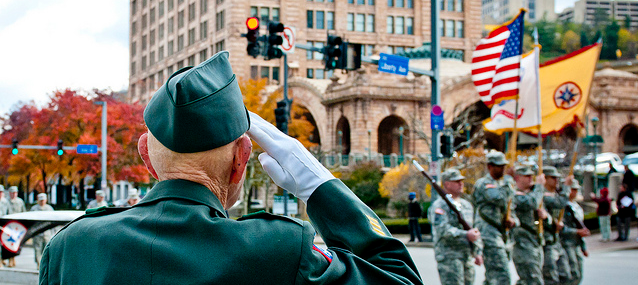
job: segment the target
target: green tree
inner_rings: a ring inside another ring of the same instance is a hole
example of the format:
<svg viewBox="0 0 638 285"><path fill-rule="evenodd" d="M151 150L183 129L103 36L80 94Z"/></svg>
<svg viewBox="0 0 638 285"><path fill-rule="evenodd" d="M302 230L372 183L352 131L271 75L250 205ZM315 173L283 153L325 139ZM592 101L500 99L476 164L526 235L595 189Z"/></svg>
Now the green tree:
<svg viewBox="0 0 638 285"><path fill-rule="evenodd" d="M607 25L609 21L609 16L608 12L604 9L600 8L596 8L594 12L593 19L593 24L594 28L599 29L599 30L603 28L603 26Z"/></svg>
<svg viewBox="0 0 638 285"><path fill-rule="evenodd" d="M601 59L606 59L613 60L617 59L616 52L618 48L618 42L620 26L619 26L617 21L613 20L612 19L611 23L604 28L604 39L603 46L601 52Z"/></svg>
<svg viewBox="0 0 638 285"><path fill-rule="evenodd" d="M623 23L624 28L628 30L631 29L631 17L628 13L627 15L625 15Z"/></svg>
<svg viewBox="0 0 638 285"><path fill-rule="evenodd" d="M563 36L562 38L561 49L567 53L570 53L578 49L580 44L580 39L578 35L574 31L570 30L568 30Z"/></svg>

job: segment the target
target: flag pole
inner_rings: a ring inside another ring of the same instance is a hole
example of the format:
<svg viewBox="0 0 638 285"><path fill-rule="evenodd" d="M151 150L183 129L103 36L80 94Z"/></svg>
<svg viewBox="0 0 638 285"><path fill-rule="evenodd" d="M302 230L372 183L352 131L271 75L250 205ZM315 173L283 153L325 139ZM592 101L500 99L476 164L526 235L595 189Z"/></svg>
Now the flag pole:
<svg viewBox="0 0 638 285"><path fill-rule="evenodd" d="M538 131L537 135L538 143L538 173L542 175L543 169L542 144L542 114L541 110L540 89L539 63L540 51L540 45L538 39L538 34L536 26L533 31L534 43L534 50L536 54L535 62L535 71L537 80L536 83L538 100L537 101L537 111Z"/></svg>
<svg viewBox="0 0 638 285"><path fill-rule="evenodd" d="M518 110L519 106L520 89L521 83L521 71L520 64L522 60L523 40L523 33L521 33L520 43L519 46L520 50L519 61L519 70L518 91L515 100L515 107L513 127L513 131L511 139L510 154L512 161L512 166L517 159L516 156L518 136L517 123L519 112ZM520 14L524 14L526 11L525 9L521 9ZM524 17L523 20L521 24L522 26L524 23Z"/></svg>

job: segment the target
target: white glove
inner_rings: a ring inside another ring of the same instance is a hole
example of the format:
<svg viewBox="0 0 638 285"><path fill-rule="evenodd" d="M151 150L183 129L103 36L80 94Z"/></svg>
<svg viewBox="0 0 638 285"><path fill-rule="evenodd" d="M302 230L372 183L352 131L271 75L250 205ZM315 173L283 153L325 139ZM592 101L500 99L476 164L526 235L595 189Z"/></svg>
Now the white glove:
<svg viewBox="0 0 638 285"><path fill-rule="evenodd" d="M259 155L258 159L266 172L271 177L275 184L288 191L306 203L309 198L316 188L325 182L335 178L299 141L283 133L270 123L255 114L249 111L250 115L251 126L247 133L266 152Z"/></svg>

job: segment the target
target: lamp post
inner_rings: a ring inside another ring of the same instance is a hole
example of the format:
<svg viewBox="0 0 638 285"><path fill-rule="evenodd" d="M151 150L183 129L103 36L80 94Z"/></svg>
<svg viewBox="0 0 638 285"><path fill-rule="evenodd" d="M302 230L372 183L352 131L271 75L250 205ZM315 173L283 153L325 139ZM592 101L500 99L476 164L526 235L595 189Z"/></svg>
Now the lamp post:
<svg viewBox="0 0 638 285"><path fill-rule="evenodd" d="M367 130L368 138L368 155L369 153L368 158L370 160L372 160L371 155L371 130L369 129Z"/></svg>
<svg viewBox="0 0 638 285"><path fill-rule="evenodd" d="M399 130L399 148L400 154L399 163L402 163L404 158L403 141L403 135L404 129L403 127L399 127L398 132Z"/></svg>
<svg viewBox="0 0 638 285"><path fill-rule="evenodd" d="M337 133L338 135L338 153L339 165L343 164L342 163L342 139L343 133L340 129Z"/></svg>
<svg viewBox="0 0 638 285"><path fill-rule="evenodd" d="M598 142L594 141L593 146L593 163L594 169L593 167L594 185L594 191L597 192L598 190L598 177L596 169L597 167L597 143ZM597 128L599 121L598 117L593 117L591 120L593 128L594 134L595 137L597 134Z"/></svg>
<svg viewBox="0 0 638 285"><path fill-rule="evenodd" d="M101 145L102 149L101 151L102 155L101 160L102 167L101 180L101 189L106 191L107 187L107 101L97 101L93 103L97 105L102 105L102 111L101 134ZM109 195L109 198L112 199L112 195ZM105 192L111 194L110 191Z"/></svg>

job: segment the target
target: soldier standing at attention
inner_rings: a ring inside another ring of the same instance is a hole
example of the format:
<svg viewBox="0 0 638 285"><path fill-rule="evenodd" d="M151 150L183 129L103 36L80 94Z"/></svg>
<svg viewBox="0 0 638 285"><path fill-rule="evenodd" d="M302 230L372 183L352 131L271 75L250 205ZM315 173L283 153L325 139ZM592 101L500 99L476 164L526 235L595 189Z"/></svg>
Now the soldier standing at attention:
<svg viewBox="0 0 638 285"><path fill-rule="evenodd" d="M475 255L474 263L479 266L483 264L483 259L481 253L481 249L480 232L475 228L468 230L464 230L456 214L447 204L442 197L438 197L431 206L429 212L429 218L432 223L432 228L434 240L434 248L441 284L446 285L468 285L473 284L475 273L472 260ZM473 221L473 208L470 202L461 198L464 186L463 181L465 177L461 175L459 171L455 169L447 169L441 176L444 189L451 201L462 214L465 221L472 227ZM470 245L474 242L474 246ZM474 252L470 249L474 248Z"/></svg>
<svg viewBox="0 0 638 285"><path fill-rule="evenodd" d="M423 284L415 265L403 242L393 238L378 216L337 179L297 140L283 133L270 123L246 110L239 85L230 65L228 51L221 51L197 66L180 69L154 94L144 111L144 120L149 130L139 138L138 150L150 173L159 181L140 202L131 207L117 208L98 208L69 224L54 237L45 249L40 270L40 284L344 284ZM307 212L311 222L260 212L236 220L228 218L226 211L240 198L253 139L264 151L258 158L265 171L275 183L307 204ZM321 235L328 249L312 245L317 233Z"/></svg>
<svg viewBox="0 0 638 285"><path fill-rule="evenodd" d="M543 240L541 235L538 230L538 217L543 220L548 216L543 208L539 209L543 196L545 179L543 173L536 178L536 185L532 184L534 172L529 166L521 166L516 168L515 174L515 178L517 189L514 200L516 215L520 222L520 226L512 229L512 235L515 243L513 248L512 257L519 279L516 284L528 285L529 284L543 284L542 266L543 264Z"/></svg>
<svg viewBox="0 0 638 285"><path fill-rule="evenodd" d="M514 187L514 182L511 176L504 174L505 167L508 163L503 152L492 152L487 154L487 168L489 173L477 181L474 186L474 191L472 195L474 200L476 226L480 232L484 244L483 253L485 268L485 284L511 284L511 279L508 265L509 261L508 254L506 249L507 235L507 230L516 226L518 222L512 207L512 201L515 192Z"/></svg>
<svg viewBox="0 0 638 285"><path fill-rule="evenodd" d="M43 233L32 237L35 255L35 261L39 270L39 268L41 259L43 251L46 245L49 241L53 235L52 230L48 230ZM41 193L37 195L37 204L31 207L30 211L54 211L53 207L47 204L47 193Z"/></svg>
<svg viewBox="0 0 638 285"><path fill-rule="evenodd" d="M548 217L545 221L544 228L544 238L545 242L544 249L543 276L546 285L559 284L559 268L558 263L559 257L563 249L559 240L559 233L563 227L563 222L560 220L561 212L565 207L568 200L562 190L559 179L561 175L555 167L547 166L542 169L546 179L545 187L546 191L544 194L543 201L545 207L548 212ZM566 184L571 185L573 178L567 177ZM567 270L564 274L570 274ZM565 268L569 267L566 264Z"/></svg>
<svg viewBox="0 0 638 285"><path fill-rule="evenodd" d="M582 281L583 271L583 255L587 258L588 252L583 237L589 236L591 233L586 227L582 227L584 219L584 212L581 206L575 201L581 188L577 181L573 179L568 202L564 216L564 226L560 234L560 239L564 254L559 259L566 259L568 262L560 262L559 264L569 263L569 268L560 269L561 272L569 270L572 279L560 279L561 284L570 284L577 285Z"/></svg>

